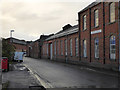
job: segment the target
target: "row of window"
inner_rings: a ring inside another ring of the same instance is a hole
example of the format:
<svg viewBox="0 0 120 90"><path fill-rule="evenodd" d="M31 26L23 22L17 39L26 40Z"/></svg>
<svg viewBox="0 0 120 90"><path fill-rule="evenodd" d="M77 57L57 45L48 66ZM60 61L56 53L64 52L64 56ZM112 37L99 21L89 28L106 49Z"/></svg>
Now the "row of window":
<svg viewBox="0 0 120 90"><path fill-rule="evenodd" d="M109 21L110 23L115 22L115 2L113 2L109 4ZM97 8L94 12L94 27L98 27L99 25L99 12ZM87 22L86 18L87 20L86 15L84 15L83 18L83 30L86 30L87 29L86 25L88 24L86 24Z"/></svg>
<svg viewBox="0 0 120 90"><path fill-rule="evenodd" d="M116 46L115 41L115 36L113 34L110 38L110 59L116 59L116 51L115 44ZM95 38L94 45L94 52L95 58L99 58L99 38ZM87 45L86 40L83 40L83 56L86 57L87 57Z"/></svg>
<svg viewBox="0 0 120 90"><path fill-rule="evenodd" d="M59 55L59 45L58 46L59 42L57 41L55 41L54 44L54 55L57 55L55 54ZM78 38L75 38L75 55L78 56ZM74 40L70 39L70 44L69 42L70 48L70 56L74 55L73 54L73 47L72 43L73 45L73 41ZM68 52L67 48L68 50L67 45L67 40L65 38L64 42L65 46L64 44L65 54L67 57ZM60 54L63 55L63 40L61 40L60 43L60 47L61 53ZM47 53L48 56L48 44L45 44L46 46L45 45ZM43 54L45 54L45 49L43 47Z"/></svg>

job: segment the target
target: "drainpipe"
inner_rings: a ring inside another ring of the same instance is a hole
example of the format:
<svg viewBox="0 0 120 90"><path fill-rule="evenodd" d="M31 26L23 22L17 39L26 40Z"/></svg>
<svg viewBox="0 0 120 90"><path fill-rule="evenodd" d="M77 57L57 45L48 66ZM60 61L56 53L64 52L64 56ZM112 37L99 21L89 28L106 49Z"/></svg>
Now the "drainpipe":
<svg viewBox="0 0 120 90"><path fill-rule="evenodd" d="M119 21L118 19L119 26L118 24L119 36L119 59L118 63L120 64L120 0L118 3L119 8L118 6L118 13Z"/></svg>
<svg viewBox="0 0 120 90"><path fill-rule="evenodd" d="M105 5L103 1L103 64L105 64Z"/></svg>
<svg viewBox="0 0 120 90"><path fill-rule="evenodd" d="M80 38L81 34L80 36L81 32L80 27L81 25L80 20L81 22L80 16L81 18L80 13L78 13L78 27L79 37L78 41L79 39L79 61L81 61L81 36Z"/></svg>
<svg viewBox="0 0 120 90"><path fill-rule="evenodd" d="M89 10L90 19L89 17L89 25L90 23L89 27L90 33L89 32L90 36L90 63L91 61L91 51L92 53L91 48L91 7Z"/></svg>

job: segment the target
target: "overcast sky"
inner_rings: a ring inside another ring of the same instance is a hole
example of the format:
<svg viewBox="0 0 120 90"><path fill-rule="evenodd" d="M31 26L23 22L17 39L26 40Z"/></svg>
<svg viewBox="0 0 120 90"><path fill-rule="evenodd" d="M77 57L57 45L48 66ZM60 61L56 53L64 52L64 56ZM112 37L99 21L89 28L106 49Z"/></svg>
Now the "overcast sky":
<svg viewBox="0 0 120 90"><path fill-rule="evenodd" d="M20 39L28 40L32 40L33 41L39 38L42 34L46 35L60 31L64 25L69 24L74 25L78 24L77 19L78 21L78 12L94 1L96 0L86 0L82 1L78 0L52 0L48 2L48 0L10 0L0 0L0 22L0 33L3 38L7 38L10 37L10 30L15 30L14 34L13 32L13 37Z"/></svg>

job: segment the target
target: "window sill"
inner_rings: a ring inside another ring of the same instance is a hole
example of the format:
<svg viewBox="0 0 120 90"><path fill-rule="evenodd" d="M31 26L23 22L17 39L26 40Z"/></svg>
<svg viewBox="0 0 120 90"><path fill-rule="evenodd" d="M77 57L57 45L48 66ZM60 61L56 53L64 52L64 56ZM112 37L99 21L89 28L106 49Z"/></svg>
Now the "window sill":
<svg viewBox="0 0 120 90"><path fill-rule="evenodd" d="M99 60L99 58L95 58L95 60Z"/></svg>
<svg viewBox="0 0 120 90"><path fill-rule="evenodd" d="M87 30L88 29L83 30L85 29L82 30L83 32Z"/></svg>
<svg viewBox="0 0 120 90"><path fill-rule="evenodd" d="M99 26L94 26L94 28L98 28L100 26L98 25Z"/></svg>
<svg viewBox="0 0 120 90"><path fill-rule="evenodd" d="M110 25L116 23L116 21L112 22L107 23Z"/></svg>
<svg viewBox="0 0 120 90"><path fill-rule="evenodd" d="M116 61L116 59L110 59L110 61Z"/></svg>

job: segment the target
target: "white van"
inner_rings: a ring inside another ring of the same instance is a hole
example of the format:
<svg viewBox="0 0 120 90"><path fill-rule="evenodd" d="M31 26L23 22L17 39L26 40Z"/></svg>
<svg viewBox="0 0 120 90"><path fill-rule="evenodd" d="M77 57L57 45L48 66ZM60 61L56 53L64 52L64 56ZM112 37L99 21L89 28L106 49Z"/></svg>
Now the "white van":
<svg viewBox="0 0 120 90"><path fill-rule="evenodd" d="M14 55L14 60L19 62L23 62L23 58L24 52L15 52Z"/></svg>

